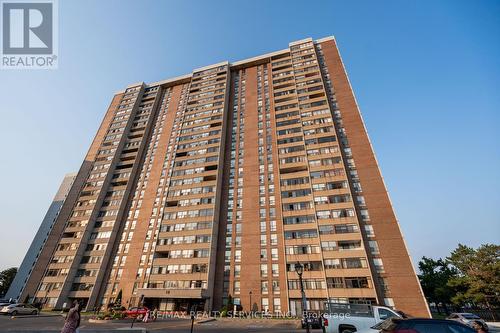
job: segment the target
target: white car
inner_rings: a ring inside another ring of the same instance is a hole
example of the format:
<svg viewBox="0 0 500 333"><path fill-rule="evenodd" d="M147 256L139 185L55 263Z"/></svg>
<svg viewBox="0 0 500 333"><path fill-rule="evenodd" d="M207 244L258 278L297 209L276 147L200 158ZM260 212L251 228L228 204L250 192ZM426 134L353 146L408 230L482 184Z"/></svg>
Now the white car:
<svg viewBox="0 0 500 333"><path fill-rule="evenodd" d="M37 315L39 312L39 310L30 304L17 303L15 304L11 304L3 307L0 311L1 314L6 314L14 316L20 314L26 314Z"/></svg>
<svg viewBox="0 0 500 333"><path fill-rule="evenodd" d="M456 321L460 322L469 326L471 326L473 321L478 321L482 323L487 330L489 328L488 327L484 320L482 319L478 316L474 314L470 313L453 313L449 315L447 319Z"/></svg>
<svg viewBox="0 0 500 333"><path fill-rule="evenodd" d="M375 306L360 304L348 304L326 303L326 307L327 311L323 314L323 324L326 333L349 333L358 332L366 330L370 332L372 326L389 318L401 318L400 314L387 307L381 306ZM374 333L379 331L373 330Z"/></svg>

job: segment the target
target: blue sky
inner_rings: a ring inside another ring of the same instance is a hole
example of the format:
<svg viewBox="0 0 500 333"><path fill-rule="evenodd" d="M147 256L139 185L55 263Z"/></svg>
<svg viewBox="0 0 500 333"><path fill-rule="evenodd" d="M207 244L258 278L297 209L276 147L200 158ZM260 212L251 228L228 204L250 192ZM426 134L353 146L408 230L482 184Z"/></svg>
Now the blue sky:
<svg viewBox="0 0 500 333"><path fill-rule="evenodd" d="M500 242L500 131L500 1L465 1L201 1L59 1L59 69L52 71L0 71L0 105L2 150L0 168L2 188L0 192L0 243L3 249L0 259L0 269L19 264L65 173L77 171L114 92L138 81L152 82L187 73L193 69L225 60L234 61L285 48L289 42L307 37L335 35L361 109L410 252L415 261L422 256L444 256L460 242L475 246L484 242Z"/></svg>

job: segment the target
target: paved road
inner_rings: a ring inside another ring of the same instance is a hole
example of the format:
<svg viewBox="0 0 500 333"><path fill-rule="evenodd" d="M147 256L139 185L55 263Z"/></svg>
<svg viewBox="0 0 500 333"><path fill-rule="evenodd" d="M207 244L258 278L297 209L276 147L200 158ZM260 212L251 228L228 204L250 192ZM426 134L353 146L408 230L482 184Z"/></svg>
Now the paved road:
<svg viewBox="0 0 500 333"><path fill-rule="evenodd" d="M268 320L260 321L255 321L238 319L230 320L215 321L194 325L194 333L199 332L208 333L212 332L217 333L235 332L242 333L257 333L263 332L289 333L302 332L305 330L296 329L291 321ZM52 333L59 332L62 327L65 319L61 316L41 317L21 317L13 319L7 316L0 316L0 332L29 331L41 333ZM137 328L145 328L149 332L157 332L180 333L190 332L191 321L188 319L163 319L155 322L145 323L140 322L133 325ZM108 323L89 323L85 317L81 322L80 333L97 329L102 330L113 330L122 329L130 327L131 320ZM312 330L312 332L317 333L321 332L321 330Z"/></svg>
<svg viewBox="0 0 500 333"><path fill-rule="evenodd" d="M264 320L226 319L194 325L194 333L200 332L205 333L227 333L231 332L246 333L262 333L266 332L281 333L293 333L304 332L304 330L296 329L292 321L280 320ZM0 332L17 332L56 333L60 332L64 322L64 318L60 316L53 316L25 317L13 319L7 316L0 316ZM183 333L190 332L191 321L187 319L170 318L148 323L135 323L133 327L140 328L145 328L148 332ZM89 323L87 318L84 317L81 324L80 333L90 332L97 329L101 332L105 330L113 331L128 328L130 327L130 320L125 320L117 322L97 323ZM500 333L500 325L495 327L490 324L490 333ZM320 333L322 330L312 330L313 333Z"/></svg>

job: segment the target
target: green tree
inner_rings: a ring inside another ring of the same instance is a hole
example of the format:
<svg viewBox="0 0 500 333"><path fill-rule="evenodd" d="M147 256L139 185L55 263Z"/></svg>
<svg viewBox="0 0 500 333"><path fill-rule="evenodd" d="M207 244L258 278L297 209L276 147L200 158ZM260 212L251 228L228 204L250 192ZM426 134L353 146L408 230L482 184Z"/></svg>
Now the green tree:
<svg viewBox="0 0 500 333"><path fill-rule="evenodd" d="M440 313L439 304L442 304L446 313L448 313L447 304L451 304L451 298L455 295L455 291L454 287L448 285L448 281L457 275L458 273L457 269L451 266L447 261L440 258L436 260L424 256L418 265L421 273L418 275L424 293L429 303L435 303L438 313Z"/></svg>
<svg viewBox="0 0 500 333"><path fill-rule="evenodd" d="M13 281L18 269L16 267L12 267L12 268L7 269L0 272L0 296L4 296L7 292L12 282Z"/></svg>
<svg viewBox="0 0 500 333"><path fill-rule="evenodd" d="M455 304L464 303L482 304L491 310L492 307L500 305L500 245L485 244L476 249L461 244L453 251L448 259L453 266L458 270L459 274L448 281L449 286L460 289L452 299Z"/></svg>

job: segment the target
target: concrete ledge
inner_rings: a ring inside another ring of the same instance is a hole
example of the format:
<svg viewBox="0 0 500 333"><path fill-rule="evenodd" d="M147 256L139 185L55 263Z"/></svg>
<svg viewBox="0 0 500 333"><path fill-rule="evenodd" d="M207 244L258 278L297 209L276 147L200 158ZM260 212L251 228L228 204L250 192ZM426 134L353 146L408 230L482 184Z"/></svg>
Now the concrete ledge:
<svg viewBox="0 0 500 333"><path fill-rule="evenodd" d="M59 314L51 314L53 315L47 314L43 314L39 315L27 315L15 316L11 316L11 319L15 319L32 318L49 317L64 317L63 315Z"/></svg>
<svg viewBox="0 0 500 333"><path fill-rule="evenodd" d="M114 321L111 319L107 320L103 319L93 319L91 318L87 320L89 321L87 322L92 323L109 323Z"/></svg>
<svg viewBox="0 0 500 333"><path fill-rule="evenodd" d="M200 321L195 321L195 324L202 324L215 321L217 320L214 318L206 318L208 319L198 320Z"/></svg>

